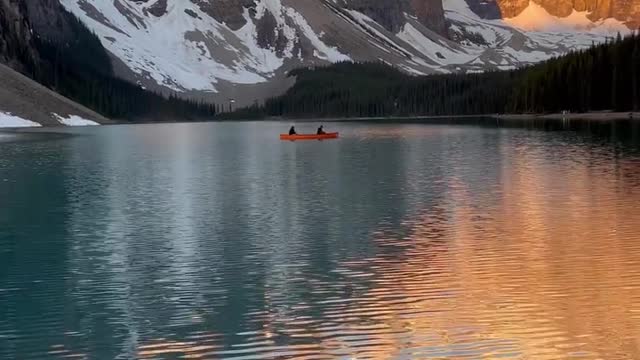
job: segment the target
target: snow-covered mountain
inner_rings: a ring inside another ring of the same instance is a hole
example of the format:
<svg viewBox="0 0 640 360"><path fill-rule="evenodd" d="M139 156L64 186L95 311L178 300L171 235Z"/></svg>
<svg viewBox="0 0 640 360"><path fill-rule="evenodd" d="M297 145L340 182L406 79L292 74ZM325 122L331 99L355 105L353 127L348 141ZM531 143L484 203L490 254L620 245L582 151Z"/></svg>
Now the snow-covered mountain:
<svg viewBox="0 0 640 360"><path fill-rule="evenodd" d="M552 15L545 6L532 2L509 18L500 17L500 9L487 12L488 3L480 0L109 0L60 0L64 7L76 15L99 36L118 64L116 68L121 75L153 89L161 88L187 95L211 97L218 100L233 97L245 103L276 94L287 86L286 72L295 67L316 65L346 60L364 61L378 60L387 62L414 74L425 74L512 68L525 64L533 63L602 41L618 32L629 32L628 23L612 18L593 19L590 12L573 10L567 17Z"/></svg>

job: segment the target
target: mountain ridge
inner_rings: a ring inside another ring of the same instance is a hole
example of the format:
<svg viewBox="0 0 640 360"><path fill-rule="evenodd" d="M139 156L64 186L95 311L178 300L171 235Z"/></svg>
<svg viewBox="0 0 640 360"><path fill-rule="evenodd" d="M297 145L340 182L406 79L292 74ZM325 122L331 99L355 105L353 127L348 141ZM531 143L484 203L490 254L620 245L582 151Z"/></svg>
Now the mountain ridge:
<svg viewBox="0 0 640 360"><path fill-rule="evenodd" d="M74 23L61 18L61 8L70 12L95 34L108 53L110 65L100 65L94 70L109 73L153 91L207 102L226 103L232 99L239 105L248 105L286 91L296 80L286 75L293 69L320 66L342 61L366 62L379 61L392 65L407 73L418 75L510 69L532 64L604 41L619 31L628 31L628 24L612 17L596 21L592 12L575 10L567 17L554 16L563 3L554 8L548 0L544 6L533 0L522 10L520 0L489 2L482 0L174 0L44 0L36 2L17 2L28 15L35 34L52 43L74 43ZM18 37L28 44L34 35L16 27ZM519 10L517 17L501 18L511 4ZM593 5L586 2L583 8L593 9ZM21 56L29 56L29 51L20 51ZM17 4L10 0L0 0L9 4ZM19 69L28 72L38 69Z"/></svg>
<svg viewBox="0 0 640 360"><path fill-rule="evenodd" d="M61 0L62 5L77 16L98 36L120 70L119 75L152 90L210 101L225 102L232 97L240 104L250 104L282 92L293 84L286 74L296 68L323 65L343 61L383 61L415 75L509 69L534 63L600 42L627 28L623 22L615 20L605 25L595 22L583 29L558 32L529 31L502 19L493 19L475 8L484 6L477 0L173 0L115 0L111 2L86 0Z"/></svg>

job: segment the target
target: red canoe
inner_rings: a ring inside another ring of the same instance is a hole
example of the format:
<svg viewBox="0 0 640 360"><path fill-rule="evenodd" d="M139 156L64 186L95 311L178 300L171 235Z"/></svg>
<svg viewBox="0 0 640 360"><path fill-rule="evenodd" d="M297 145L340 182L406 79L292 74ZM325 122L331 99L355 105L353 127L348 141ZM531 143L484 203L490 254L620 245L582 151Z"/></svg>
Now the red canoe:
<svg viewBox="0 0 640 360"><path fill-rule="evenodd" d="M282 134L280 136L280 140L287 140L291 141L300 140L316 140L335 139L339 137L339 133L335 133L317 134L298 134L294 135Z"/></svg>

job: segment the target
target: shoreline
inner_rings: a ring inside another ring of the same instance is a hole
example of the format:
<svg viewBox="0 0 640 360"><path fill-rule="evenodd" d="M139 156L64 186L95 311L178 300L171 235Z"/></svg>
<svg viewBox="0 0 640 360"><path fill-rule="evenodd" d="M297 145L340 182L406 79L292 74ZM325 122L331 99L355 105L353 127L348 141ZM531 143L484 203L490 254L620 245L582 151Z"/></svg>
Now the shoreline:
<svg viewBox="0 0 640 360"><path fill-rule="evenodd" d="M600 121L607 120L605 121L618 120L640 120L640 112L607 112L603 111L603 112L572 113L564 114L560 113L542 114L500 114L488 115L500 120L519 120L523 121L540 120L558 120L562 121L573 120L595 120Z"/></svg>
<svg viewBox="0 0 640 360"><path fill-rule="evenodd" d="M305 118L296 119L292 118L274 117L259 119L210 119L163 121L153 121L145 120L138 122L121 121L110 119L110 122L99 124L103 126L135 125L172 124L222 122L270 122L316 123L327 122L332 123L349 122L384 121L434 120L492 119L508 121L525 121L548 120L568 121L575 120L604 121L629 120L640 120L640 112L603 112L572 113L566 114L559 113L543 114L488 114L466 115L443 115L421 116L398 116L376 117L351 117ZM8 134L43 133L43 128L48 130L67 127L59 124L53 125L44 124L40 127L22 127L14 128L8 127L0 128L0 133Z"/></svg>
<svg viewBox="0 0 640 360"><path fill-rule="evenodd" d="M435 120L442 119L462 119L487 118L493 116L484 114L486 115L444 115L422 116L397 116L375 117L339 117L317 118L304 118L300 119L290 118L265 118L260 121L277 121L281 122L294 121L302 123L315 122L347 122L370 121L382 121L405 120L427 120L431 119Z"/></svg>
<svg viewBox="0 0 640 360"><path fill-rule="evenodd" d="M234 120L237 121L265 121L288 122L306 123L317 122L342 122L375 121L390 121L397 120L401 121L412 120L435 120L478 119L482 118L487 119L491 118L499 120L520 121L547 120L558 120L562 121L575 120L589 120L600 121L623 120L640 120L640 112L618 112L603 111L599 112L575 113L561 114L563 113L555 113L545 114L541 113L525 114L487 114L465 115L433 115L411 116L362 117L351 117L303 118L299 119L279 117L266 118L259 120ZM219 120L222 121L235 121L233 120Z"/></svg>

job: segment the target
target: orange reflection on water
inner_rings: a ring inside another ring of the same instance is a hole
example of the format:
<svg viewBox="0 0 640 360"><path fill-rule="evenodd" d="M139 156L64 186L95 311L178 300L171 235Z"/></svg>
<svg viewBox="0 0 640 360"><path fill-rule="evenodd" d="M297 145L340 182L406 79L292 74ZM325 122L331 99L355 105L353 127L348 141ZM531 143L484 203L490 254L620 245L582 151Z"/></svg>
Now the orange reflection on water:
<svg viewBox="0 0 640 360"><path fill-rule="evenodd" d="M598 154L593 155L589 166L562 161L541 161L544 157L523 154L505 177L502 186L497 188L500 196L486 197L473 193L461 178L452 177L446 202L405 223L411 224L411 234L401 240L381 232L376 233L378 245L402 249L402 260L397 253L345 264L345 274L355 280L368 272L371 280L370 289L348 301L337 303L327 317L335 316L334 339L324 340L329 333L321 328L311 329L328 352L340 351L361 358L381 359L398 358L446 358L451 359L482 358L563 359L574 357L598 359L640 359L640 225L638 186L619 179L638 176L638 163L631 161L606 161ZM553 180L548 174L557 172L557 165L566 168L566 178Z"/></svg>
<svg viewBox="0 0 640 360"><path fill-rule="evenodd" d="M58 344L56 345L52 345L47 353L48 357L59 359L67 359L84 360L89 358L88 354L80 352L76 352L69 349L63 344Z"/></svg>
<svg viewBox="0 0 640 360"><path fill-rule="evenodd" d="M440 136L444 133L448 134L448 135L465 131L461 128L447 128L427 127L420 125L411 126L407 125L402 127L394 126L385 126L369 127L365 129L359 129L356 135L363 139L405 139L409 138L420 139L427 139L436 136Z"/></svg>
<svg viewBox="0 0 640 360"><path fill-rule="evenodd" d="M379 255L366 259L342 263L333 271L338 275L325 279L304 279L317 296L313 303L302 297L295 303L282 287L268 287L264 294L264 307L252 314L263 328L247 334L236 344L226 344L219 334L193 334L180 341L160 340L148 342L138 348L138 358L196 358L399 359L477 359L481 358L552 359L582 358L591 359L639 359L640 355L640 215L640 184L625 179L640 179L638 162L614 159L599 153L579 155L588 163L574 163L572 157L560 158L526 149L505 163L498 183L478 194L476 185L464 176L464 169L453 169L447 180L446 192L438 201L403 221L408 231L398 236L397 225L383 225L373 233ZM559 167L564 177L554 179Z"/></svg>
<svg viewBox="0 0 640 360"><path fill-rule="evenodd" d="M188 341L174 341L166 339L159 339L148 342L139 346L137 350L136 358L141 359L154 359L172 357L176 356L187 359L208 359L213 358L214 352L220 348L216 343L220 337L214 334L202 333L199 333L190 335Z"/></svg>

